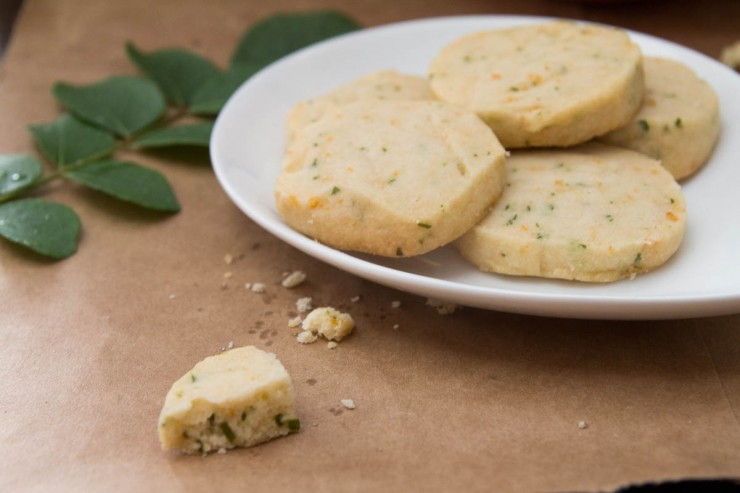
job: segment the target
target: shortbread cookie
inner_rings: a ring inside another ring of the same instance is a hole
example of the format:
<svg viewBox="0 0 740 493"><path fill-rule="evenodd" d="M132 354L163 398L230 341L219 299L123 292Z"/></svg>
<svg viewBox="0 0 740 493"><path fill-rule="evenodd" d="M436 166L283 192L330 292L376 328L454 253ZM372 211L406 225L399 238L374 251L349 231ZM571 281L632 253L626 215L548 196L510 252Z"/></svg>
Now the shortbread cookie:
<svg viewBox="0 0 740 493"><path fill-rule="evenodd" d="M660 163L634 151L593 143L571 149L515 152L507 161L507 184L490 215L455 243L462 255L483 270L505 274L557 278L593 282L609 282L651 270L663 264L677 249L682 239L685 223L685 206L680 187Z"/></svg>
<svg viewBox="0 0 740 493"><path fill-rule="evenodd" d="M286 124L288 139L292 138L299 129L317 120L328 110L340 105L362 100L429 100L434 99L428 82L425 78L417 76L404 74L391 70L386 70L372 73L350 82L327 94L313 99L299 102L289 113Z"/></svg>
<svg viewBox="0 0 740 493"><path fill-rule="evenodd" d="M624 125L640 107L643 94L643 77L640 50L623 31L608 27L560 21L545 24L474 33L458 39L444 48L431 63L429 75L433 92L442 100L457 104L476 112L488 124L505 147L573 146Z"/></svg>
<svg viewBox="0 0 740 493"><path fill-rule="evenodd" d="M206 453L217 450L251 446L299 430L301 425L295 414L292 382L284 367L273 354L262 351L252 346L232 349L205 359L174 383L167 395L159 419L159 437L163 450L178 450L184 453Z"/></svg>
<svg viewBox="0 0 740 493"><path fill-rule="evenodd" d="M645 96L642 107L628 124L599 138L602 142L632 149L661 161L662 165L678 180L695 172L709 158L720 132L719 100L711 87L686 66L678 62L660 58L646 57L644 61L645 73Z"/></svg>
<svg viewBox="0 0 740 493"><path fill-rule="evenodd" d="M456 239L481 219L500 192L503 184L505 152L492 132L475 114L441 102L361 101L339 107L327 112L320 120L302 129L288 148L275 191L277 207L287 223L295 229L330 246L386 256L408 256L422 254Z"/></svg>

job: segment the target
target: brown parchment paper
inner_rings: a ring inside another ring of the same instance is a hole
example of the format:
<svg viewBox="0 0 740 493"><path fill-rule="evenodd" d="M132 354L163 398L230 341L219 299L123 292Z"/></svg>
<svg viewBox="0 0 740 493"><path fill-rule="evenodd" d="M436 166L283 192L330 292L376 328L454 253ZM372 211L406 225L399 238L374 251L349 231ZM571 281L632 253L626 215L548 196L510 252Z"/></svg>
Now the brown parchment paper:
<svg viewBox="0 0 740 493"><path fill-rule="evenodd" d="M79 254L59 263L46 263L4 242L0 246L0 488L4 491L228 491L530 491L599 490L633 482L671 478L740 475L740 316L665 322L611 322L546 319L467 309L443 318L414 296L372 284L311 259L263 231L235 208L219 188L203 153L149 154L135 159L163 171L173 183L184 210L171 218L142 212L71 185L48 187L43 194L76 208L84 223ZM115 73L132 73L121 46L130 38L147 50L167 46L188 46L224 64L239 34L253 21L274 11L332 6L343 8L367 25L432 15L493 12L556 15L609 22L667 37L714 55L738 36L739 2L637 2L627 6L585 7L572 1L450 1L366 2L145 0L28 0L0 72L0 152L30 152L26 124L53 119L57 110L48 90L56 79L85 84ZM157 415L169 385L201 358L217 352L231 341L275 351L294 378L302 432L258 447L205 458L173 456L160 452L156 432ZM323 343L299 346L286 325L298 296L350 310L359 324L356 333L331 352ZM304 269L310 281L291 291L278 286L282 271ZM266 282L264 295L245 291L244 282ZM336 413L342 398L353 398L358 408ZM223 262L227 252L237 258L231 266ZM403 302L399 310L389 307L393 299Z"/></svg>

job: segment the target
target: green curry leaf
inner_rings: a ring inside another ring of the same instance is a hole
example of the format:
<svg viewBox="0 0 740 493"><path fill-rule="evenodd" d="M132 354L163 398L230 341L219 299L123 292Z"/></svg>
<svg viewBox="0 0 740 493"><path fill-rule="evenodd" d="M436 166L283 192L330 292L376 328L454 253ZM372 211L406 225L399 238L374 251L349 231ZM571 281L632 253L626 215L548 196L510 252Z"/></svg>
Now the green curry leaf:
<svg viewBox="0 0 740 493"><path fill-rule="evenodd" d="M53 93L58 102L69 111L81 119L112 132L121 137L128 138L159 118L165 112L165 102L157 86L149 80L128 76L114 76L97 83L77 86L61 82L54 84Z"/></svg>
<svg viewBox="0 0 740 493"><path fill-rule="evenodd" d="M213 126L213 122L203 122L192 124L180 125L153 130L142 135L132 143L134 148L150 148L174 146L197 146L208 147Z"/></svg>
<svg viewBox="0 0 740 493"><path fill-rule="evenodd" d="M237 45L231 60L231 64L242 63L251 63L263 67L292 52L316 42L359 29L360 25L351 18L337 11L325 10L277 14L260 21L245 33Z"/></svg>
<svg viewBox="0 0 740 493"><path fill-rule="evenodd" d="M13 242L21 245L43 255L58 259L66 258L76 252L81 225L78 216L70 207L57 203L34 198L17 200L0 205L0 235Z"/></svg>
<svg viewBox="0 0 740 493"><path fill-rule="evenodd" d="M180 210L180 206L169 183L163 175L155 170L130 162L111 160L93 162L82 168L67 172L66 176L88 187L119 199L147 208L167 212L176 212Z"/></svg>
<svg viewBox="0 0 740 493"><path fill-rule="evenodd" d="M48 159L59 166L64 166L76 163L80 161L92 158L101 158L110 154L115 148L115 139L108 133L86 124L67 114L63 114L54 121L49 123L31 125L29 129L40 152Z"/></svg>
<svg viewBox="0 0 740 493"><path fill-rule="evenodd" d="M169 102L178 106L189 106L194 95L206 81L219 73L218 69L208 60L195 53L180 49L164 49L147 53L139 50L134 44L129 42L126 46L127 53L132 62L145 74L155 82Z"/></svg>
<svg viewBox="0 0 740 493"><path fill-rule="evenodd" d="M26 155L2 155L0 158L0 196L17 192L32 185L42 174L43 168L41 164L36 158Z"/></svg>
<svg viewBox="0 0 740 493"><path fill-rule="evenodd" d="M201 88L194 94L190 109L194 114L203 115L215 115L220 111L226 102L241 84L249 78L260 69L260 65L249 63L238 63L231 66L227 71L219 73L207 80Z"/></svg>

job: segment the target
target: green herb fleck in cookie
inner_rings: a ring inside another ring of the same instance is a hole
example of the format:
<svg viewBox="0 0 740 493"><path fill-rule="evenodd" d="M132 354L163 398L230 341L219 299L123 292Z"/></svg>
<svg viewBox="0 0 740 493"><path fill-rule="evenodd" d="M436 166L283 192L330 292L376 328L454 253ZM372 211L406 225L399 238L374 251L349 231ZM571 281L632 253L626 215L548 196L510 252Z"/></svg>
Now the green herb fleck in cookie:
<svg viewBox="0 0 740 493"><path fill-rule="evenodd" d="M236 436L235 434L227 422L226 423L225 421L219 424L221 430L229 441L229 442L233 443Z"/></svg>

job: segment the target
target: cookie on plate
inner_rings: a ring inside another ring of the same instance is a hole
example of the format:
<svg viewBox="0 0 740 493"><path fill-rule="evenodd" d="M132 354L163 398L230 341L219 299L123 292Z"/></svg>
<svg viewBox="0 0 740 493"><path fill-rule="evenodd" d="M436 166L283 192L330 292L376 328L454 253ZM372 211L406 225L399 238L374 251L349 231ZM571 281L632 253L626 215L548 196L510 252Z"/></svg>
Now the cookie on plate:
<svg viewBox="0 0 740 493"><path fill-rule="evenodd" d="M720 133L720 122L718 98L710 86L681 62L647 56L644 60L646 92L642 107L627 125L611 132L600 138L602 142L635 150L661 161L662 165L677 179L689 176L705 163L712 151Z"/></svg>
<svg viewBox="0 0 740 493"><path fill-rule="evenodd" d="M667 261L680 245L685 227L685 203L679 186L668 172L656 161L636 152L595 143L565 150L518 151L507 160L507 183L502 195L488 216L455 243L464 257L483 270L503 274L557 278L593 282L609 282L652 270Z"/></svg>
<svg viewBox="0 0 740 493"><path fill-rule="evenodd" d="M439 99L462 106L476 112L492 129L506 148L554 146L565 147L582 143L625 124L639 108L643 95L643 74L640 50L623 31L610 27L562 21L475 33L460 38L443 48L430 65L429 74L432 90Z"/></svg>
<svg viewBox="0 0 740 493"><path fill-rule="evenodd" d="M287 119L286 130L289 141L299 129L319 119L327 110L340 105L362 100L429 100L434 99L428 82L425 78L417 76L404 74L391 70L385 70L372 73L350 82L323 96L299 102L290 112Z"/></svg>
<svg viewBox="0 0 740 493"><path fill-rule="evenodd" d="M299 131L289 146L275 190L277 208L287 223L296 230L333 247L387 256L408 256L422 254L454 240L483 218L491 204L499 195L503 186L505 152L491 130L473 113L441 102L431 101L375 101L357 101L329 110L317 121Z"/></svg>

